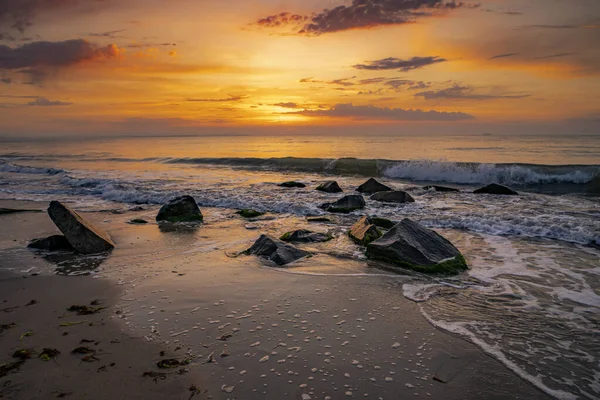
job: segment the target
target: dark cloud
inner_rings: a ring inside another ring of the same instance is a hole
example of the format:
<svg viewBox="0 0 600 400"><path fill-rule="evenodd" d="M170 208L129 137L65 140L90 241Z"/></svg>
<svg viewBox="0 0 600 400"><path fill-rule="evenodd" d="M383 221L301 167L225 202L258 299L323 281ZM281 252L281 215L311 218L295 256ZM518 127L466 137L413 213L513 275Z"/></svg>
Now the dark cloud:
<svg viewBox="0 0 600 400"><path fill-rule="evenodd" d="M337 79L325 82L324 83L333 85L346 86L352 86L357 85L353 82L348 81L351 79L357 78L355 76L350 78L345 78Z"/></svg>
<svg viewBox="0 0 600 400"><path fill-rule="evenodd" d="M353 66L354 69L370 70L397 70L405 72L425 67L430 65L447 61L446 59L435 56L433 57L416 57L406 60L391 57L374 61L370 61L365 64L358 64Z"/></svg>
<svg viewBox="0 0 600 400"><path fill-rule="evenodd" d="M114 38L118 38L123 36L117 36L117 34L121 33L126 31L126 29L121 29L119 30L115 30L106 32L96 33L89 33L85 36L94 37L99 37Z"/></svg>
<svg viewBox="0 0 600 400"><path fill-rule="evenodd" d="M577 25L524 25L526 26L522 26L519 28L526 29L560 29L558 30L567 29L576 29L581 27L583 26Z"/></svg>
<svg viewBox="0 0 600 400"><path fill-rule="evenodd" d="M299 108L299 106L297 103L293 102L283 102L279 103L272 104L274 105L272 106L276 106L284 108Z"/></svg>
<svg viewBox="0 0 600 400"><path fill-rule="evenodd" d="M473 119L473 116L462 112L440 112L432 110L428 111L397 108L391 108L371 106L355 106L351 104L338 104L331 108L323 110L304 110L292 113L308 116L347 118L373 120L421 121L456 121Z"/></svg>
<svg viewBox="0 0 600 400"><path fill-rule="evenodd" d="M426 91L417 93L413 96L417 97L421 97L427 100L452 99L455 100L461 99L478 100L505 99L519 99L532 96L529 94L479 94L475 93L475 89L469 86L454 85L452 87L439 90Z"/></svg>
<svg viewBox="0 0 600 400"><path fill-rule="evenodd" d="M28 106L64 106L71 105L74 103L60 101L58 100L52 101L46 98L42 97L37 97L36 99L27 103Z"/></svg>
<svg viewBox="0 0 600 400"><path fill-rule="evenodd" d="M11 69L9 70L28 68L33 70L41 68L58 68L65 67L96 59L115 57L118 53L118 48L114 45L110 45L102 47L81 39L56 42L35 42L23 45L19 47L13 48L6 46L0 44L0 69Z"/></svg>
<svg viewBox="0 0 600 400"><path fill-rule="evenodd" d="M205 98L188 98L187 101L190 102L235 102L243 100L248 98L248 96L242 95L230 95L230 97L226 98L211 99Z"/></svg>
<svg viewBox="0 0 600 400"><path fill-rule="evenodd" d="M519 55L519 53L504 53L506 54L501 54L495 55L489 58L490 60L492 59L496 59L512 57Z"/></svg>
<svg viewBox="0 0 600 400"><path fill-rule="evenodd" d="M266 17L257 21L255 25L268 28L292 27L295 34L302 35L315 36L323 34L348 30L370 28L380 26L405 24L414 22L420 18L433 16L445 12L461 8L477 8L479 4L469 4L452 0L352 0L351 5L343 5L306 16L286 12Z"/></svg>
<svg viewBox="0 0 600 400"><path fill-rule="evenodd" d="M543 56L535 57L535 59L540 60L547 59L551 59L565 57L574 55L577 53L559 53L557 54L552 54Z"/></svg>
<svg viewBox="0 0 600 400"><path fill-rule="evenodd" d="M425 89L429 87L432 83L427 82L399 79L392 79L385 82L385 85L392 87L394 90L398 90L402 88L405 88L409 90L416 90Z"/></svg>
<svg viewBox="0 0 600 400"><path fill-rule="evenodd" d="M304 78L299 81L301 83L325 83L324 81L316 80L311 77L309 78Z"/></svg>
<svg viewBox="0 0 600 400"><path fill-rule="evenodd" d="M517 16L524 15L524 13L519 11L508 10L504 9L500 10L486 9L482 9L483 12L493 13L512 16Z"/></svg>
<svg viewBox="0 0 600 400"><path fill-rule="evenodd" d="M135 48L156 47L165 47L176 46L176 43L133 43L135 44L126 45L122 47L131 48Z"/></svg>

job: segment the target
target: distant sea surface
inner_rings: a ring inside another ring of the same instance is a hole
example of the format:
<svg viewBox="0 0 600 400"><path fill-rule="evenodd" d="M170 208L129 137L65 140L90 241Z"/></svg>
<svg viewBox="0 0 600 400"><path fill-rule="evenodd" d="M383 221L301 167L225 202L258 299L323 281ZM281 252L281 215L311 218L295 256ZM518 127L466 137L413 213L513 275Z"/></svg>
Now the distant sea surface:
<svg viewBox="0 0 600 400"><path fill-rule="evenodd" d="M99 140L29 140L0 142L0 198L45 201L58 199L71 202L78 210L102 210L128 207L132 204L161 204L180 194L192 194L201 207L229 209L252 208L282 217L324 214L318 206L339 196L312 190L323 180L336 180L349 193L369 176L411 193L417 202L405 205L375 204L369 201L364 213L394 219L411 218L446 235L465 255L471 268L468 273L453 279L425 278L403 285L404 296L419 303L423 315L435 326L463 335L518 374L558 399L600 399L600 156L600 135L562 137L481 135L477 136L367 136L362 137L250 136L203 137L114 138ZM473 195L473 189L496 182L520 191L521 196ZM422 188L434 184L457 187L461 193L437 193ZM291 179L306 183L307 189L282 189L277 184ZM334 250L352 255L358 250L353 246Z"/></svg>

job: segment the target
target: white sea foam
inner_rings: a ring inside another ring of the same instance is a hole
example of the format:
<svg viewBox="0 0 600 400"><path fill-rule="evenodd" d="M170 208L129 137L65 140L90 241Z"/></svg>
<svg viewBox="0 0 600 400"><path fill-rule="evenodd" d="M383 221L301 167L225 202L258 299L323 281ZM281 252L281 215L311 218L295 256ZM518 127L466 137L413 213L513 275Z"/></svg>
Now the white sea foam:
<svg viewBox="0 0 600 400"><path fill-rule="evenodd" d="M11 163L5 162L0 161L0 172L20 173L27 174L39 174L54 175L66 172L61 169L41 167L24 166Z"/></svg>

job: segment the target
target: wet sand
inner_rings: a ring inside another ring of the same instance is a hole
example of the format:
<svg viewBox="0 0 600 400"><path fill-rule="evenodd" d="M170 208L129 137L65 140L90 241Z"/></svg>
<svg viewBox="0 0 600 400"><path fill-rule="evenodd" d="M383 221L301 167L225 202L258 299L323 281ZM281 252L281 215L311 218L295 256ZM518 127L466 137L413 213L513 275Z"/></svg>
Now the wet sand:
<svg viewBox="0 0 600 400"><path fill-rule="evenodd" d="M325 250L297 266L281 272L272 270L253 257L231 257L263 232L274 234L302 223L295 219L266 219L250 222L239 219L231 210L203 210L207 223L197 229L161 229L154 223L143 226L126 225L128 219L142 217L152 222L154 207L142 212L84 214L110 233L118 248L107 257L46 256L23 248L29 239L56 233L46 213L13 214L0 216L4 229L0 236L0 306L10 310L0 313L0 324L17 324L0 335L0 364L15 361L10 355L19 348L57 347L62 353L54 360L45 362L34 357L0 379L0 398L52 398L67 392L74 398L190 398L190 384L202 388L195 398L232 399L302 399L381 398L388 399L426 397L437 399L545 399L549 398L464 339L435 329L420 314L418 305L402 297L401 285L410 277L371 276L380 272L363 261L334 257ZM171 370L159 370L155 364L162 358L184 358L188 355L193 359L182 376ZM78 316L65 310L72 304L88 304L98 298L105 309L91 316ZM69 354L84 338L95 342L84 345L94 349L97 360L82 361L83 356ZM143 372L168 372L164 380L141 376ZM57 271L63 274L94 271L94 276L53 276ZM85 324L59 327L64 322L84 320ZM310 225L315 230L336 228ZM35 334L20 339L29 330ZM0 202L0 207L16 206ZM37 304L24 306L33 299Z"/></svg>

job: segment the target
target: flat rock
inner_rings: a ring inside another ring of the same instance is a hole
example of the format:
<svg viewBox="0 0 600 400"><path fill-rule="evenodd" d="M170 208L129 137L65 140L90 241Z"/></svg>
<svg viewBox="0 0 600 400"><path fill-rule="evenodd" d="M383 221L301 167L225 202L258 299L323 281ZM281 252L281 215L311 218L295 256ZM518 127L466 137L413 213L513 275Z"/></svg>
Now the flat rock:
<svg viewBox="0 0 600 400"><path fill-rule="evenodd" d="M46 238L34 239L29 243L27 247L30 248L45 250L49 251L68 250L74 250L73 248L65 236L61 235L53 235Z"/></svg>
<svg viewBox="0 0 600 400"><path fill-rule="evenodd" d="M248 254L255 255L267 259L280 266L287 264L309 255L310 253L304 251L285 243L273 239L263 234L259 238L253 245L253 246L245 252Z"/></svg>
<svg viewBox="0 0 600 400"><path fill-rule="evenodd" d="M303 183L294 181L290 181L288 182L284 182L278 185L279 187L288 188L304 188L307 186Z"/></svg>
<svg viewBox="0 0 600 400"><path fill-rule="evenodd" d="M336 213L349 213L356 210L364 208L366 204L364 199L362 195L350 195L342 197L333 203L326 203L320 206L323 209L329 212Z"/></svg>
<svg viewBox="0 0 600 400"><path fill-rule="evenodd" d="M260 217L261 216L265 214L263 212L259 212L255 210L251 209L243 209L241 210L236 212L236 214L248 219Z"/></svg>
<svg viewBox="0 0 600 400"><path fill-rule="evenodd" d="M381 237L368 245L366 254L368 258L389 263L420 272L444 274L455 274L467 269L466 261L457 248L449 241L434 231L426 228L410 219L404 219Z"/></svg>
<svg viewBox="0 0 600 400"><path fill-rule="evenodd" d="M186 195L184 196L178 197L171 200L166 204L161 207L156 217L156 221L166 221L174 223L177 222L203 222L203 216L196 202L192 196Z"/></svg>
<svg viewBox="0 0 600 400"><path fill-rule="evenodd" d="M41 212L41 210L21 209L20 209L0 208L0 215L7 214L21 213L32 212Z"/></svg>
<svg viewBox="0 0 600 400"><path fill-rule="evenodd" d="M478 194L486 194L507 195L518 195L518 193L507 187L497 184L491 184L489 185L481 188L474 191L473 193Z"/></svg>
<svg viewBox="0 0 600 400"><path fill-rule="evenodd" d="M115 245L109 235L82 217L76 212L65 205L57 201L52 201L49 206L48 211L49 216L64 235L72 247L79 252L85 254L90 254L103 252L112 249Z"/></svg>
<svg viewBox="0 0 600 400"><path fill-rule="evenodd" d="M331 234L314 232L307 230L295 230L297 231L288 232L283 235L280 240L288 242L299 243L312 243L325 242L330 240L334 237L330 235Z"/></svg>
<svg viewBox="0 0 600 400"><path fill-rule="evenodd" d="M330 218L326 217L318 216L320 217L307 217L307 222L314 223L322 222L327 223L328 223L332 222Z"/></svg>
<svg viewBox="0 0 600 400"><path fill-rule="evenodd" d="M370 218L364 216L358 221L353 225L348 233L349 237L356 243L362 245L367 245L382 236L382 234L377 227Z"/></svg>
<svg viewBox="0 0 600 400"><path fill-rule="evenodd" d="M316 189L316 190L325 192L330 193L340 193L344 191L342 189L336 181L328 181L319 185Z"/></svg>
<svg viewBox="0 0 600 400"><path fill-rule="evenodd" d="M399 203L411 203L416 201L406 192L402 191L384 191L382 192L378 192L372 195L369 199L382 202Z"/></svg>
<svg viewBox="0 0 600 400"><path fill-rule="evenodd" d="M423 189L429 191L429 190L433 190L437 192L460 192L460 190L459 189L442 186L434 185L429 185L431 186L427 186L423 187Z"/></svg>
<svg viewBox="0 0 600 400"><path fill-rule="evenodd" d="M379 182L373 178L370 179L358 187L356 190L361 193L373 194L375 193L387 191L392 191L393 189Z"/></svg>

